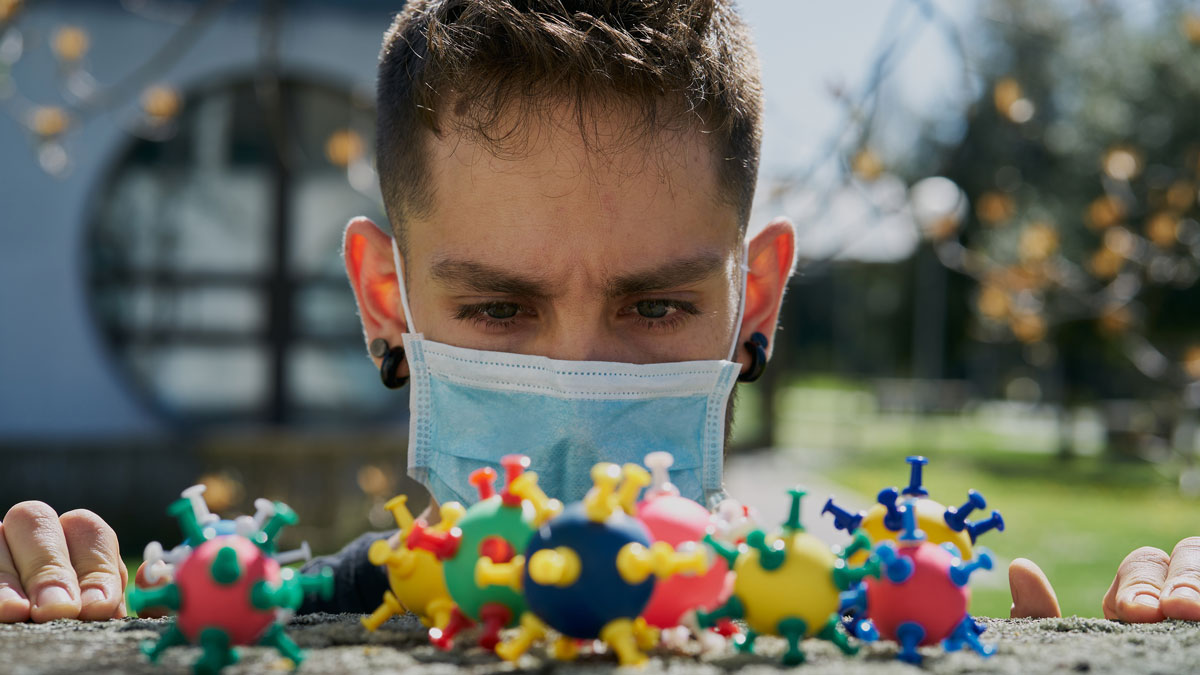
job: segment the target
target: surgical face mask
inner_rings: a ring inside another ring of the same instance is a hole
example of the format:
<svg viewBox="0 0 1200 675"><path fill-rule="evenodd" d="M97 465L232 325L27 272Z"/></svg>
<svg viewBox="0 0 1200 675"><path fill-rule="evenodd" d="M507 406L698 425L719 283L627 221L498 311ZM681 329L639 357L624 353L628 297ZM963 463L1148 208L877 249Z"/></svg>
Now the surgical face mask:
<svg viewBox="0 0 1200 675"><path fill-rule="evenodd" d="M558 360L537 356L460 348L427 340L414 328L399 251L393 241L394 256L408 332L402 337L410 372L410 414L408 473L428 488L439 503L477 501L477 492L467 479L473 470L489 465L501 473L499 459L513 452L529 456L545 493L568 502L581 499L591 485L590 469L596 462L639 463L650 451L669 451L675 458L669 478L685 497L712 504L723 495L722 478L726 404L741 367L733 359L745 300L745 283L743 279L732 348L727 359L648 364Z"/></svg>

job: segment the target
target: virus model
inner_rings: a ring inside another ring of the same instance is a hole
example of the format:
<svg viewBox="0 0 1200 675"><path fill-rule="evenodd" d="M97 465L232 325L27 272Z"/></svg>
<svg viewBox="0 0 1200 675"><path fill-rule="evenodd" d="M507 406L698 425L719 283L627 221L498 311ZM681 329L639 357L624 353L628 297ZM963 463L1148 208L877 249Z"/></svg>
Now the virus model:
<svg viewBox="0 0 1200 675"><path fill-rule="evenodd" d="M187 542L166 553L156 541L146 548L146 557L155 581L169 580L165 585L147 589L132 588L129 603L135 612L148 607L164 606L176 612L175 622L156 643L147 643L141 648L153 663L170 646L197 643L204 651L194 666L196 674L215 673L238 660L233 645L272 645L298 666L304 655L281 626L309 593L332 597L333 575L327 568L318 575L300 575L280 566L305 556L307 547L301 552L276 553L275 538L283 527L297 523L297 517L287 505L262 499L256 500L256 516L236 519L234 534L219 534L201 496L203 491L192 487L167 509L178 521Z"/></svg>

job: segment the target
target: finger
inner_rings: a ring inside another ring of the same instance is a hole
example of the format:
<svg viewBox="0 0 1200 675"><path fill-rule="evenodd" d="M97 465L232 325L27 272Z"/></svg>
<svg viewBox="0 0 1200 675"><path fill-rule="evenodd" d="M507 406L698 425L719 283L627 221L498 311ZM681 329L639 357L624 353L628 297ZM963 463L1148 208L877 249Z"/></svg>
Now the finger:
<svg viewBox="0 0 1200 675"><path fill-rule="evenodd" d="M75 571L71 565L67 546L57 514L52 508L42 502L28 501L17 504L9 510L3 521L6 539L23 587L32 602L31 617L36 623L54 619L77 617L80 609L79 592Z"/></svg>
<svg viewBox="0 0 1200 675"><path fill-rule="evenodd" d="M31 606L25 593L4 537L3 525L0 523L0 623L12 623L29 621Z"/></svg>
<svg viewBox="0 0 1200 675"><path fill-rule="evenodd" d="M1163 614L1167 618L1194 621L1200 620L1200 537L1190 537L1179 542L1172 552L1163 591L1160 597Z"/></svg>
<svg viewBox="0 0 1200 675"><path fill-rule="evenodd" d="M1159 622L1164 618L1160 602L1160 594L1165 583L1170 557L1160 549L1144 547L1131 552L1120 565L1112 585L1105 597L1104 610L1106 618L1133 623Z"/></svg>
<svg viewBox="0 0 1200 675"><path fill-rule="evenodd" d="M79 509L64 513L59 519L69 554L69 558L78 579L81 609L78 618L85 620L106 620L114 617L122 599L127 574L120 556L117 538L113 529L92 511Z"/></svg>
<svg viewBox="0 0 1200 675"><path fill-rule="evenodd" d="M136 571L134 584L138 588L145 589L157 587L168 583L167 579L163 578L154 583L147 580L145 573L147 567L147 563L143 562ZM160 607L145 607L140 609L137 614L139 618L160 618L168 615L168 607L158 606Z"/></svg>
<svg viewBox="0 0 1200 675"><path fill-rule="evenodd" d="M1037 565L1028 559L1018 558L1012 561L1009 568L1009 583L1013 602L1010 611L1011 618L1040 618L1061 617L1061 611L1054 590L1047 577Z"/></svg>

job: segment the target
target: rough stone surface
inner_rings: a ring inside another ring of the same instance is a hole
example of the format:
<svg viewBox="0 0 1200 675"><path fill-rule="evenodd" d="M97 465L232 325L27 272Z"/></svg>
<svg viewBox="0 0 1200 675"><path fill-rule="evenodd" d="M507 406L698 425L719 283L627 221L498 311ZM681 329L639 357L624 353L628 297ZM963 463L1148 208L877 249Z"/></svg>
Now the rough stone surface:
<svg viewBox="0 0 1200 675"><path fill-rule="evenodd" d="M988 627L984 640L998 645L998 653L986 661L969 652L945 653L939 648L921 649L926 657L923 669L931 673L1175 673L1196 672L1200 667L1200 623L1173 621L1147 625L1128 625L1096 619L1070 618L1041 620L983 619ZM512 671L579 673L613 672L619 670L610 654L588 655L569 665L555 662L536 649L515 665L502 662L475 646L442 653L427 645L422 628L411 616L391 620L371 635L359 625L360 616L319 614L295 618L288 632L308 653L299 673L412 673L418 675L484 673ZM0 672L13 675L56 673L185 673L200 653L197 647L177 647L166 652L157 667L147 663L138 650L139 642L157 638L171 620L131 619L93 623L58 621L45 624L0 625ZM778 671L783 642L766 636L758 641L760 655L737 655L731 648L704 654L657 650L642 673L767 674ZM799 670L810 674L915 673L914 667L895 661L896 645L885 642L866 646L857 657L843 657L830 643L811 639L802 644L810 659ZM240 648L241 662L225 671L229 674L287 671L292 664L267 647Z"/></svg>

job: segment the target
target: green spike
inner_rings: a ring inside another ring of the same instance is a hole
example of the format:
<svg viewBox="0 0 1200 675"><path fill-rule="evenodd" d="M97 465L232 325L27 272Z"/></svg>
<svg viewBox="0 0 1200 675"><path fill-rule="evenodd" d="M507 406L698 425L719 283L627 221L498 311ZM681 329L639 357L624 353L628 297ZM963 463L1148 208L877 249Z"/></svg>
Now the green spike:
<svg viewBox="0 0 1200 675"><path fill-rule="evenodd" d="M297 667L304 659L304 654L297 644L286 635L282 626L278 624L272 624L259 641L260 645L274 647L282 654L293 662Z"/></svg>
<svg viewBox="0 0 1200 675"><path fill-rule="evenodd" d="M855 530L852 540L848 546L837 555L842 559L846 560L861 551L869 549L871 545L870 539L866 534L859 530Z"/></svg>
<svg viewBox="0 0 1200 675"><path fill-rule="evenodd" d="M275 513L263 526L258 536L253 539L262 551L268 554L273 554L276 550L275 538L283 527L293 525L298 522L298 518L294 511L283 502L274 501Z"/></svg>
<svg viewBox="0 0 1200 675"><path fill-rule="evenodd" d="M765 534L760 528L752 531L747 535L746 544L759 552L759 563L762 568L769 571L777 569L782 566L786 558L786 551L781 547L777 547L767 544Z"/></svg>
<svg viewBox="0 0 1200 675"><path fill-rule="evenodd" d="M744 633L738 634L733 637L734 648L737 652L745 654L753 654L756 641L759 636L757 632L752 629L747 629Z"/></svg>
<svg viewBox="0 0 1200 675"><path fill-rule="evenodd" d="M808 629L807 624L804 620L797 617L783 619L778 623L777 630L778 634L786 639L788 648L782 659L783 664L791 666L800 665L806 661L806 656L800 647L800 642L806 637Z"/></svg>
<svg viewBox="0 0 1200 675"><path fill-rule="evenodd" d="M146 641L140 645L140 650L147 656L151 663L155 663L164 651L169 648L178 645L187 644L187 640L183 633L172 623L161 636L157 642L151 641Z"/></svg>
<svg viewBox="0 0 1200 675"><path fill-rule="evenodd" d="M304 596L313 595L318 595L323 599L328 600L332 598L334 590L334 577L333 570L328 567L323 567L316 575L302 575L297 578L301 591Z"/></svg>
<svg viewBox="0 0 1200 675"><path fill-rule="evenodd" d="M732 567L739 555L739 551L735 547L731 547L717 540L711 534L706 533L703 541L712 548L715 553L725 559L729 567Z"/></svg>
<svg viewBox="0 0 1200 675"><path fill-rule="evenodd" d="M855 655L858 651L858 647L851 645L846 634L840 627L840 623L837 616L832 616L822 629L817 636L834 643L845 655Z"/></svg>
<svg viewBox="0 0 1200 675"><path fill-rule="evenodd" d="M181 498L172 503L167 509L168 514L176 518L185 538L190 545L195 547L211 538L211 533L202 528L196 517L191 501L186 498Z"/></svg>
<svg viewBox="0 0 1200 675"><path fill-rule="evenodd" d="M147 607L165 606L173 610L179 610L181 606L181 594L178 586L172 582L163 586L146 589L135 587L131 589L128 602L130 607L135 613Z"/></svg>
<svg viewBox="0 0 1200 675"><path fill-rule="evenodd" d="M231 638L223 629L210 627L200 631L199 642L203 650L203 655L194 663L194 674L199 675L218 675L225 666L232 665L238 661L238 654L231 646Z"/></svg>
<svg viewBox="0 0 1200 675"><path fill-rule="evenodd" d="M283 606L282 602L285 598L285 592L283 586L275 587L266 581L260 580L253 585L250 597L252 606L260 610L267 610Z"/></svg>
<svg viewBox="0 0 1200 675"><path fill-rule="evenodd" d="M709 628L715 625L717 621L723 618L736 619L742 619L745 615L745 607L736 595L731 595L723 606L717 608L710 612L706 612L700 609L696 609L696 618L699 625L703 628Z"/></svg>
<svg viewBox="0 0 1200 675"><path fill-rule="evenodd" d="M832 572L834 584L841 590L848 590L868 576L879 578L882 570L880 560L872 554L862 566L851 568L844 558L836 561Z"/></svg>
<svg viewBox="0 0 1200 675"><path fill-rule="evenodd" d="M783 524L783 528L788 531L805 531L801 521L801 504L802 498L806 495L806 491L797 488L787 491L791 498L791 505L789 515L787 521Z"/></svg>
<svg viewBox="0 0 1200 675"><path fill-rule="evenodd" d="M238 581L241 575L241 570L236 549L231 546L224 546L219 550L210 567L211 574L216 582L223 585L230 585Z"/></svg>

